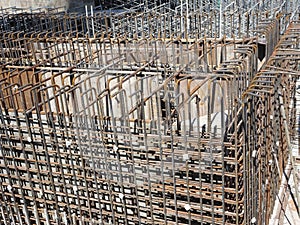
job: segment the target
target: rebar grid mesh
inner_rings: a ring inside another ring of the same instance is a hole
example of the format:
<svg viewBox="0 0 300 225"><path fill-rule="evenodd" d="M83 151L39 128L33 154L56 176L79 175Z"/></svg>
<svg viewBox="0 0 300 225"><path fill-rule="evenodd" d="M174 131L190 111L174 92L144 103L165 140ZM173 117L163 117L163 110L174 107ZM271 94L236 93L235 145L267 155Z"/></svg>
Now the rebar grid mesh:
<svg viewBox="0 0 300 225"><path fill-rule="evenodd" d="M291 129L296 124L295 111L289 106L294 103L295 83L298 73L299 23L294 21L276 47L281 34L289 23L290 15L283 12L275 17L276 11L265 12L255 27L248 27L248 34L217 37L218 29L208 38L201 30L207 31L214 26L211 22L200 29L192 28L183 36L180 28L169 26L169 34L160 34L165 30L160 23L154 24L162 17L154 10L146 11L142 14L129 13L104 16L100 13L93 16L66 15L53 13L4 15L1 38L0 115L1 122L0 175L0 203L1 222L5 224L249 224L255 220L258 224L267 223L287 159L286 135L282 126L284 118L279 106L284 105ZM165 10L167 18L173 18L172 10L162 7L156 7ZM146 26L138 22L139 18L153 21ZM185 19L181 16L174 24ZM236 30L232 24L231 30Z"/></svg>
<svg viewBox="0 0 300 225"><path fill-rule="evenodd" d="M224 36L234 38L253 37L259 35L261 24L278 16L281 18L280 25L282 35L292 17L294 17L300 2L299 0L289 1L277 1L271 0L262 2L250 1L222 1L221 6L219 1L210 1L206 3L199 1L187 1L183 2L179 1L171 3L164 3L160 5L155 4L150 8L150 2L146 3L139 3L132 0L132 8L125 8L113 10L93 10L87 7L85 15L77 13L64 14L55 9L43 11L40 9L28 11L16 8L14 14L8 14L4 8L0 23L1 30L14 31L22 31L28 34L35 32L45 32L49 35L55 35L89 37L111 36L115 38L121 37L130 38L183 38L190 39L207 37L220 38ZM285 14L284 18L280 14Z"/></svg>

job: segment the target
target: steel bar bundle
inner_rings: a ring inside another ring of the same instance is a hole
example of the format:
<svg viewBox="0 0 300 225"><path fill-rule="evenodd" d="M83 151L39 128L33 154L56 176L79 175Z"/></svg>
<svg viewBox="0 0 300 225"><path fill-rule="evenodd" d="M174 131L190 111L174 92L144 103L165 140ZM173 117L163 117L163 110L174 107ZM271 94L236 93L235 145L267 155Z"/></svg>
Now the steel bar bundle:
<svg viewBox="0 0 300 225"><path fill-rule="evenodd" d="M297 121L294 108L296 81L299 75L299 52L300 28L299 21L291 21L290 1L264 1L263 12L253 10L257 5L234 3L248 10L246 24L238 19L241 12L232 12L231 25L220 27L213 18L221 11L197 11L197 0L187 16L174 9L175 1L149 7L148 1L142 12L139 8L117 11L95 11L92 15L64 14L53 11L34 13L3 14L0 20L0 46L0 220L2 224L164 224L267 224L288 157L288 138L297 139L294 129ZM228 11L235 9L231 1L225 1Z"/></svg>

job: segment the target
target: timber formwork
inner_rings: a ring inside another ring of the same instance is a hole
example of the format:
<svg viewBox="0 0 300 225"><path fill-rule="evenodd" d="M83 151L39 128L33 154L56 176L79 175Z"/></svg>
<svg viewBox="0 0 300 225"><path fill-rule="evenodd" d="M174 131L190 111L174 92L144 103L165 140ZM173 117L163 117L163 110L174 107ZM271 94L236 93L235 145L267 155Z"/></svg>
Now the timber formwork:
<svg viewBox="0 0 300 225"><path fill-rule="evenodd" d="M142 14L117 13L104 16L100 13L92 16L43 12L36 14L2 15L0 93L0 134L0 216L2 224L252 224L267 224L288 157L287 134L283 124L289 124L291 134L296 122L294 104L295 84L299 69L299 22L293 22L283 36L291 15L284 13L271 17L271 10L258 16L246 23L254 25L236 34L235 24L227 38L225 29L220 31L219 25L209 38L202 31L212 32L213 22L197 30L198 26L182 29L172 25L185 23L185 16L173 22L155 24L155 10L147 11ZM170 10L164 17L173 18ZM195 19L194 24L204 25Z"/></svg>

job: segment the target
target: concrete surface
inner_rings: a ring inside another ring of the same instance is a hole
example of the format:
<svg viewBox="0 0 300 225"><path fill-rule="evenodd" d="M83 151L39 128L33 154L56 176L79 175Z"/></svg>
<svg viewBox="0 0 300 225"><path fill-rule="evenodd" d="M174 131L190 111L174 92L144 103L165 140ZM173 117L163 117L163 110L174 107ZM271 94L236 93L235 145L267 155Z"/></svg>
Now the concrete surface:
<svg viewBox="0 0 300 225"><path fill-rule="evenodd" d="M75 10L82 11L83 11L85 5L94 5L94 0L1 0L0 3L0 7L5 8L15 7L20 8L42 8L46 7L53 8L62 7L62 10L67 9L65 10L77 11Z"/></svg>
<svg viewBox="0 0 300 225"><path fill-rule="evenodd" d="M282 225L299 225L300 223L300 219L297 213L297 210L294 202L291 195L289 193L289 196L288 201L286 206L284 215L282 219L283 219ZM295 193L295 185L296 187L299 193L300 188L300 184L298 183L297 182L296 186L293 180L293 176L291 176L290 179L289 183L292 189L293 194L296 199ZM299 181L300 163L296 163L296 172L298 176L298 179ZM282 224L277 224L280 225Z"/></svg>
<svg viewBox="0 0 300 225"><path fill-rule="evenodd" d="M295 183L293 179L293 176L291 175L289 183L292 189L293 194L296 199L295 191L298 191L298 194L300 194L300 182L299 184L300 178L300 152L299 152L300 124L300 79L298 79L296 85L297 89L296 96L296 112L298 120L296 137L292 143L293 147L293 155L295 158L295 166L294 170L296 174L298 181ZM294 202L290 193L285 211L285 214L283 220L283 225L299 225L300 223L300 219L297 213L297 210ZM297 205L300 206L300 204Z"/></svg>

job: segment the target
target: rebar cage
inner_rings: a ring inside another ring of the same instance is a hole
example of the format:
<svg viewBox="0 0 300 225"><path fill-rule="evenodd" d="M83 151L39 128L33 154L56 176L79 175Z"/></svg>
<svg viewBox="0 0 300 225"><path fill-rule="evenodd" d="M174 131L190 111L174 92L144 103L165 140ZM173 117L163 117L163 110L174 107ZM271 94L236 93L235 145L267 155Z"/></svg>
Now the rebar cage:
<svg viewBox="0 0 300 225"><path fill-rule="evenodd" d="M0 113L0 172L0 221L4 224L215 224L268 224L283 172L288 160L287 139L296 139L295 91L299 70L299 22L291 10L297 1L265 1L265 5L243 5L238 2L224 1L222 15L227 13L236 18L248 10L246 26L243 20L235 20L225 29L220 18L213 21L211 15L221 15L216 6L209 13L203 8L194 6L190 11L180 5L189 15L175 12L174 3L170 4L164 3L151 7L143 1L143 10L97 11L91 15L63 14L53 10L47 12L12 14L2 13L0 89L1 108ZM234 11L236 3L246 11ZM288 124L291 136L287 134L283 124Z"/></svg>

